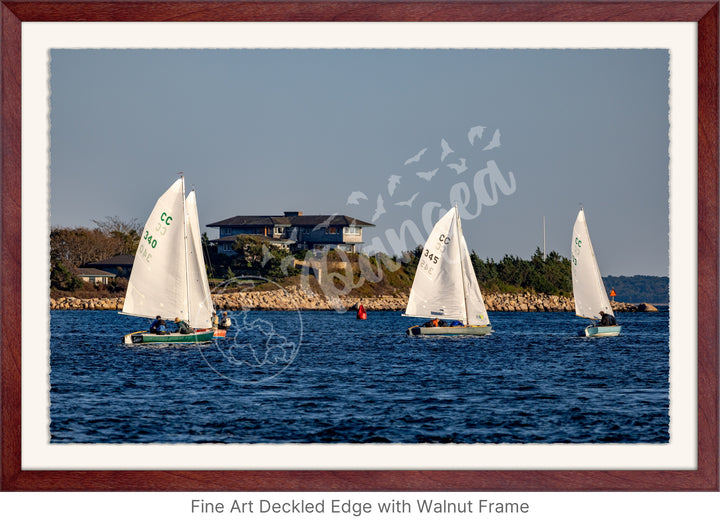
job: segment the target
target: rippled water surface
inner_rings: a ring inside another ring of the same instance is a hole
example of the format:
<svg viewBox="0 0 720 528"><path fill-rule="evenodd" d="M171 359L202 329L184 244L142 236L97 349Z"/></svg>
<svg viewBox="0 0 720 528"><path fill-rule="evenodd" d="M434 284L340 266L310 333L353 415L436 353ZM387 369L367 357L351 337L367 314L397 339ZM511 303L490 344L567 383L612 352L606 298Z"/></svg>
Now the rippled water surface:
<svg viewBox="0 0 720 528"><path fill-rule="evenodd" d="M360 442L437 443L607 443L668 443L669 367L668 312L619 314L624 329L618 338L577 338L584 321L568 313L489 313L495 332L486 337L422 338L405 336L406 327L419 322L394 312L369 313L367 321L358 321L352 313L318 312L232 312L235 325L226 338L201 345L121 345L123 334L148 327L150 322L107 311L53 311L51 315L51 441L58 443L352 443Z"/></svg>

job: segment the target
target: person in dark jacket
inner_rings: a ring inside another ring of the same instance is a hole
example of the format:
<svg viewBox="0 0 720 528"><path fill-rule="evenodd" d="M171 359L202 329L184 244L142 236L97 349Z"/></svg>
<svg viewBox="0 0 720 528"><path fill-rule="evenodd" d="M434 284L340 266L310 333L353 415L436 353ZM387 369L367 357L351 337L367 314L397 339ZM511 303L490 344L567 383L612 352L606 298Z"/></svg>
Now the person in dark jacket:
<svg viewBox="0 0 720 528"><path fill-rule="evenodd" d="M617 324L614 316L606 313L602 311L600 311L600 316L601 316L599 324L599 326L614 326Z"/></svg>
<svg viewBox="0 0 720 528"><path fill-rule="evenodd" d="M192 330L188 324L188 323L176 317L174 322L175 322L177 326L177 330L176 331L182 334L191 334Z"/></svg>
<svg viewBox="0 0 720 528"><path fill-rule="evenodd" d="M225 330L229 329L231 325L231 321L229 317L228 316L227 312L223 312L223 316L221 320L220 319L219 328L221 329L225 329Z"/></svg>
<svg viewBox="0 0 720 528"><path fill-rule="evenodd" d="M150 333L157 334L163 334L167 331L165 322L159 314L151 325L149 331Z"/></svg>

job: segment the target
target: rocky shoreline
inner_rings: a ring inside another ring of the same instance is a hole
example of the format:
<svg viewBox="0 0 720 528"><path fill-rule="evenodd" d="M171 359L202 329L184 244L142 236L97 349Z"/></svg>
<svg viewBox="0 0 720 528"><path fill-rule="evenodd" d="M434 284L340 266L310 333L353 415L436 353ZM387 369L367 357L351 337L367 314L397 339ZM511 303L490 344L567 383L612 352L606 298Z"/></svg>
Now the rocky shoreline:
<svg viewBox="0 0 720 528"><path fill-rule="evenodd" d="M293 285L284 290L278 290L228 293L213 295L213 301L216 309L229 311L244 310L272 310L285 311L332 310L343 311L355 309L360 303L369 311L403 311L407 304L408 295L386 295L369 298L355 297L343 297L329 298ZM572 298L549 295L524 293L520 294L486 293L484 299L488 311L521 312L574 312L574 302ZM71 297L50 300L50 310L122 310L124 298L101 298L83 299ZM613 310L617 312L641 312L657 311L656 307L646 303L636 304L612 302Z"/></svg>

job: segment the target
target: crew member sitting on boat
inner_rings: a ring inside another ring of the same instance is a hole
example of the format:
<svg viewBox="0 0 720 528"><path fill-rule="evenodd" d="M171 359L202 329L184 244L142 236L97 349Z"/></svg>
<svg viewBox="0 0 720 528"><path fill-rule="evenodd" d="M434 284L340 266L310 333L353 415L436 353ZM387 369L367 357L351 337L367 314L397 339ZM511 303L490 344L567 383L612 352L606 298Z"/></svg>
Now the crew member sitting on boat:
<svg viewBox="0 0 720 528"><path fill-rule="evenodd" d="M182 334L190 334L194 332L192 330L186 321L180 320L177 316L174 321L175 322L177 326L177 330L176 331Z"/></svg>
<svg viewBox="0 0 720 528"><path fill-rule="evenodd" d="M149 331L150 333L157 334L163 334L167 333L166 324L159 314L151 325Z"/></svg>
<svg viewBox="0 0 720 528"><path fill-rule="evenodd" d="M218 328L219 324L219 319L216 312L214 310L212 313L212 320L211 318L213 328Z"/></svg>
<svg viewBox="0 0 720 528"><path fill-rule="evenodd" d="M436 318L432 320L425 323L424 324L423 326L428 327L445 327L447 323L443 320Z"/></svg>
<svg viewBox="0 0 720 528"><path fill-rule="evenodd" d="M599 322L599 326L616 326L617 324L615 317L613 315L607 314L603 311L600 311L600 315L601 317Z"/></svg>
<svg viewBox="0 0 720 528"><path fill-rule="evenodd" d="M219 324L219 328L227 330L231 325L231 321L229 317L227 316L227 312L223 312L223 317L220 322Z"/></svg>

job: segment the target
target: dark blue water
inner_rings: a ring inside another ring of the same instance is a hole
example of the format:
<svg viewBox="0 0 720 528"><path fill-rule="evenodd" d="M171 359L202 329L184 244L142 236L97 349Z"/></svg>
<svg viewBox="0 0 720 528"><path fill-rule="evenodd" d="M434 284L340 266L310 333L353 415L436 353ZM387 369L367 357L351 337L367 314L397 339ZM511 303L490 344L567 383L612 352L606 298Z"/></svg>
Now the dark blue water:
<svg viewBox="0 0 720 528"><path fill-rule="evenodd" d="M317 312L231 312L236 325L225 339L202 345L121 345L121 336L151 323L108 311L53 311L51 317L51 441L58 443L343 443L370 442L426 443L660 443L669 442L669 360L668 312L619 314L624 329L618 338L589 339L576 336L584 321L568 313L489 313L495 332L487 337L423 338L405 336L405 329L418 321L393 312L371 312L366 321L356 320L353 313Z"/></svg>

